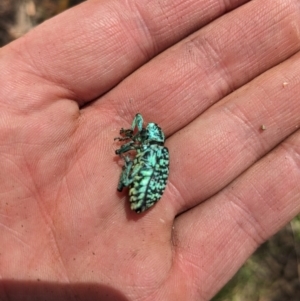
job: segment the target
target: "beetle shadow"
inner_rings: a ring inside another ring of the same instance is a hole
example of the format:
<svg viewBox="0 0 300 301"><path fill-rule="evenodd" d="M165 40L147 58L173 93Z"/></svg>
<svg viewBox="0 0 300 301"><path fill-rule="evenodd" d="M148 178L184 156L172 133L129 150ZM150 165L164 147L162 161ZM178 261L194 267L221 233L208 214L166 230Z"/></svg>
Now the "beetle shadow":
<svg viewBox="0 0 300 301"><path fill-rule="evenodd" d="M0 300L23 301L41 300L46 301L64 301L69 300L96 301L130 301L121 292L109 286L95 283L76 283L72 284L66 283L59 283L44 281L38 278L31 281L20 281L4 279L0 280Z"/></svg>

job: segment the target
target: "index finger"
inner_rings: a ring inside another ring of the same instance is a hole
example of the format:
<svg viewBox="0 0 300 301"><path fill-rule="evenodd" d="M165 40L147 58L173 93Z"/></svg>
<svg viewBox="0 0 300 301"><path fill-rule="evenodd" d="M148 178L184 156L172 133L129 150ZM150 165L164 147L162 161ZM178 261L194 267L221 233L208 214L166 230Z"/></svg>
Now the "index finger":
<svg viewBox="0 0 300 301"><path fill-rule="evenodd" d="M98 97L113 87L129 74L161 51L225 12L247 1L244 0L231 1L226 5L224 1L212 0L203 2L193 1L134 1L109 0L105 1L88 1L46 22L18 40L1 50L0 67L2 71L0 77L0 83L8 83L4 88L6 97L1 97L2 101L16 101L12 95L16 85L25 89L24 96L28 96L28 91L37 90L36 82L40 81L47 87L38 92L36 99L43 101L63 98L74 99L82 104ZM26 101L32 101L26 97Z"/></svg>

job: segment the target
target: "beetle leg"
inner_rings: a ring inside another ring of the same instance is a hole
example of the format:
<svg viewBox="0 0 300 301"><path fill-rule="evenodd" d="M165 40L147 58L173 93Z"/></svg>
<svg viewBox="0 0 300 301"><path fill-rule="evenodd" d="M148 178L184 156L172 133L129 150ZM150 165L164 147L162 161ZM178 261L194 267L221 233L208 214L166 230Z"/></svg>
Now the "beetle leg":
<svg viewBox="0 0 300 301"><path fill-rule="evenodd" d="M119 155L128 151L132 150L136 150L136 146L134 145L134 141L131 141L123 145L118 149L114 152L118 155Z"/></svg>
<svg viewBox="0 0 300 301"><path fill-rule="evenodd" d="M125 164L122 171L118 185L117 190L121 192L123 188L124 187L128 187L134 180L135 175L138 173L143 166L143 164L136 166L133 168L132 169L133 164L133 160L128 156L125 156L121 155L125 162Z"/></svg>
<svg viewBox="0 0 300 301"><path fill-rule="evenodd" d="M132 183L133 179L130 177L130 173L132 168L133 162L130 158L129 156L125 156L121 155L125 162L125 164L122 169L122 171L118 185L117 190L121 192L123 188L128 186Z"/></svg>

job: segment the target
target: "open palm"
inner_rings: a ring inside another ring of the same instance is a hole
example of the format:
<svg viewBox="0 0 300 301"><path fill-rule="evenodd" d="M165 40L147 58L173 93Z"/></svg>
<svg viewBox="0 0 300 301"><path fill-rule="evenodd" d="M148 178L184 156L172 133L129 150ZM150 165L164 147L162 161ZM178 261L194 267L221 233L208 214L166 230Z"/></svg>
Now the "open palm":
<svg viewBox="0 0 300 301"><path fill-rule="evenodd" d="M229 1L226 7L223 1L117 1L89 1L45 23L23 37L0 50L0 194L0 250L1 300L73 300L77 297L88 300L209 300L229 279L258 246L287 223L300 210L299 161L300 141L299 54L299 1ZM129 210L127 191L120 193L116 190L123 163L114 153L121 143L114 141L121 127L128 128L137 112L142 113L145 121L158 123L168 137L166 144L170 153L170 175L165 194L156 205L141 215Z"/></svg>

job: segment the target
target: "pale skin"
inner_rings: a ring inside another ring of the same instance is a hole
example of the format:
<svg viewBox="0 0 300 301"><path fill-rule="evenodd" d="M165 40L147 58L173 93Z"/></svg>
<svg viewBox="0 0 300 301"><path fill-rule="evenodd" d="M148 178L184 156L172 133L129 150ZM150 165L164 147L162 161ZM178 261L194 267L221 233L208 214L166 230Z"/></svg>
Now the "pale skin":
<svg viewBox="0 0 300 301"><path fill-rule="evenodd" d="M0 252L1 300L21 300L20 291L29 296L29 301L42 296L47 300L74 300L75 296L90 300L209 300L222 288L259 245L287 224L300 210L300 111L299 0L231 1L175 1L89 1L46 22L18 40L0 49ZM121 143L114 140L122 127L129 128L136 112L142 113L145 121L159 123L167 137L166 144L170 153L170 173L168 185L162 199L151 209L140 215L130 211L126 188L120 194L116 190L123 163L114 153Z"/></svg>

